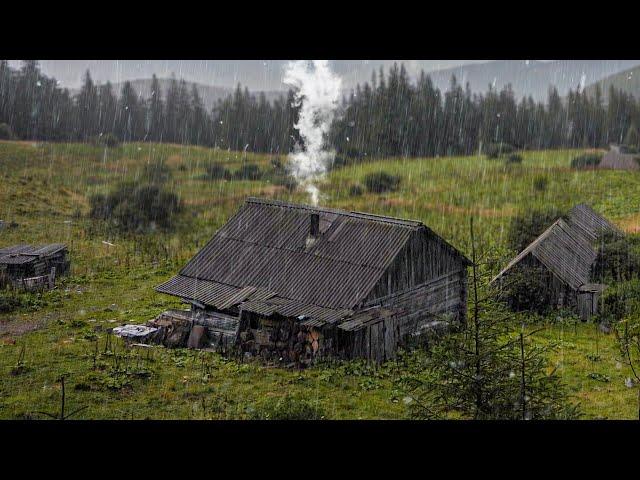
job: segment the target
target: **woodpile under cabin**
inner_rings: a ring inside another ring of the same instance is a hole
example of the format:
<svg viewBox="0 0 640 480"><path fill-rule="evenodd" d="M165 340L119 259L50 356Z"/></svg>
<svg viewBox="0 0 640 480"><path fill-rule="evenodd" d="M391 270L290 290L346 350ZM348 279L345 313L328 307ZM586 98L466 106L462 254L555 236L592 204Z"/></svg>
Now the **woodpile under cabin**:
<svg viewBox="0 0 640 480"><path fill-rule="evenodd" d="M70 266L66 244L53 244L34 246L23 244L0 248L0 288L9 287L28 291L53 288L55 281L57 277L68 273Z"/></svg>
<svg viewBox="0 0 640 480"><path fill-rule="evenodd" d="M523 274L527 276L542 275L537 280L546 286L551 305L557 308L567 308L577 313L582 320L587 320L598 311L599 298L606 285L592 282L592 270L597 257L597 244L602 235L612 234L622 236L623 232L584 203L574 207L565 218L559 218L519 254L491 281L495 284L508 285L512 275Z"/></svg>
<svg viewBox="0 0 640 480"><path fill-rule="evenodd" d="M393 358L398 347L409 340L466 320L467 268L472 262L421 222L363 213L249 198L238 211L176 276L155 288L159 292L179 297L191 306L189 311L166 311L148 324L142 335L169 346L234 349L248 357L259 357L267 362L301 366L323 357L364 358L379 362Z"/></svg>

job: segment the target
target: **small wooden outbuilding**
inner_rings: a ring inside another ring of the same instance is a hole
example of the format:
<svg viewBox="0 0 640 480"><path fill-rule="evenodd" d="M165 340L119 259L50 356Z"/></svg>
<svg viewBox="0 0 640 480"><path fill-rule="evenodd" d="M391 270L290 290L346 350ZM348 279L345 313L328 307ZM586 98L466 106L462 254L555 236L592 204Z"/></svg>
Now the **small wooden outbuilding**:
<svg viewBox="0 0 640 480"><path fill-rule="evenodd" d="M599 298L606 285L591 282L592 267L597 257L596 244L601 234L610 233L623 234L620 230L584 203L574 207L565 218L558 219L543 233L520 253L493 279L492 283L503 281L518 268L541 267L538 271L544 272L545 281L549 288L554 306L560 308L567 307L574 310L583 320L587 320L598 311Z"/></svg>
<svg viewBox="0 0 640 480"><path fill-rule="evenodd" d="M65 244L58 243L38 246L23 244L0 248L0 288L10 287L27 290L33 290L47 288L52 288L56 277L68 273L70 265L67 248Z"/></svg>
<svg viewBox="0 0 640 480"><path fill-rule="evenodd" d="M625 170L635 171L640 170L640 155L634 154L624 153L618 145L611 145L609 151L603 156L598 165L598 168L602 169Z"/></svg>
<svg viewBox="0 0 640 480"><path fill-rule="evenodd" d="M398 347L410 338L454 322L464 321L466 312L468 259L421 222L363 213L249 198L236 214L219 230L207 245L174 277L155 288L160 292L180 297L191 305L191 324L205 326L209 345L235 346L247 355L284 363L307 363L318 357L365 358L380 362L394 357ZM170 317L185 318L185 312L165 312L159 320L166 323Z"/></svg>

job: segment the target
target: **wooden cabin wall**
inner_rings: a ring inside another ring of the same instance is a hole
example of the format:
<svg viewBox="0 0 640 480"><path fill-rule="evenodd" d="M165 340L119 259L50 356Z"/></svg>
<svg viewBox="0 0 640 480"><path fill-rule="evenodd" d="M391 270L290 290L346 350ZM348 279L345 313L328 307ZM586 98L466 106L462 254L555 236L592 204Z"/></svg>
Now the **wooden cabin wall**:
<svg viewBox="0 0 640 480"><path fill-rule="evenodd" d="M418 286L447 273L464 269L464 265L461 259L453 253L440 242L425 231L418 231L413 233L404 248L397 256L395 260L376 285L365 301L368 303L370 299L380 298Z"/></svg>
<svg viewBox="0 0 640 480"><path fill-rule="evenodd" d="M414 333L418 332L430 322L443 319L447 315L451 315L453 321L465 321L467 305L467 272L465 268L445 274L419 286L381 298L371 300L370 304L375 305L379 304L386 307L406 309L407 314L397 318L399 339L402 340Z"/></svg>

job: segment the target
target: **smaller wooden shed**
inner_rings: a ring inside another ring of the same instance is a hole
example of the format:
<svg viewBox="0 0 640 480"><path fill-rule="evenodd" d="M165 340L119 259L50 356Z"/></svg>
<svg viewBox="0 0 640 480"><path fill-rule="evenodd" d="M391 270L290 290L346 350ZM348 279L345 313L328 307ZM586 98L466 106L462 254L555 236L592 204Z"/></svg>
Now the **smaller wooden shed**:
<svg viewBox="0 0 640 480"><path fill-rule="evenodd" d="M620 230L584 203L574 207L565 218L558 219L518 255L493 279L492 283L501 281L518 268L539 267L534 271L542 271L545 276L544 281L548 286L554 306L560 308L569 308L575 311L583 320L587 320L598 311L599 298L606 285L591 282L592 267L597 257L596 244L601 234L610 233L623 234Z"/></svg>
<svg viewBox="0 0 640 480"><path fill-rule="evenodd" d="M611 145L609 151L603 156L598 165L598 168L602 169L625 170L635 171L640 170L640 155L636 154L625 153L618 145Z"/></svg>
<svg viewBox="0 0 640 480"><path fill-rule="evenodd" d="M0 248L0 288L10 287L27 290L33 290L47 288L52 288L56 277L68 273L70 266L68 255L68 250L65 244L58 243L36 246L21 244Z"/></svg>

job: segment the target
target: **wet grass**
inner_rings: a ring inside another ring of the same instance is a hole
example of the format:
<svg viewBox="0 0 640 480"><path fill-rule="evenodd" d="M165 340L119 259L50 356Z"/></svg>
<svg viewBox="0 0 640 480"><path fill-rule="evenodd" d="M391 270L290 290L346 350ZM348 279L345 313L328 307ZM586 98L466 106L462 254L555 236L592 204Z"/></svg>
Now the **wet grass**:
<svg viewBox="0 0 640 480"><path fill-rule="evenodd" d="M245 162L258 164L263 171L271 170L271 156L174 145L128 144L113 149L77 144L35 144L27 142L0 142L0 220L19 224L14 228L0 228L0 244L66 242L70 248L74 272L51 292L29 295L17 311L0 314L0 418L42 418L41 411L54 412L59 406L59 375L66 374L69 409L86 406L75 418L249 418L269 398L295 394L317 405L330 418L402 418L406 415L402 392L395 391L393 379L398 370L391 365L375 371L357 363L347 367L319 367L303 371L290 371L237 362L214 353L154 348L127 350L105 330L119 324L144 322L167 308L181 306L176 299L154 293L153 287L172 276L250 195L307 203L305 192L291 192L266 180L252 181L206 180L204 176L206 166L217 161L233 172ZM584 200L625 228L633 228L639 207L640 174L606 171L573 171L568 166L579 151L525 152L523 164L506 166L503 161L473 157L428 159L387 159L335 170L323 182L324 205L421 220L465 252L469 252L468 221L474 215L481 243L507 258L510 254L503 242L509 219L521 208L550 205L566 208ZM597 332L591 323L575 327L551 326L536 336L541 341L560 341L560 348L552 361L589 418L636 418L636 391L623 385L629 373L618 361L614 337ZM141 237L121 237L86 218L89 195L110 190L120 180L138 180L146 162L165 161L172 171L172 180L166 185L182 198L187 210L174 233L157 232ZM382 170L403 177L397 192L351 196L348 187L363 180L368 173Z"/></svg>

